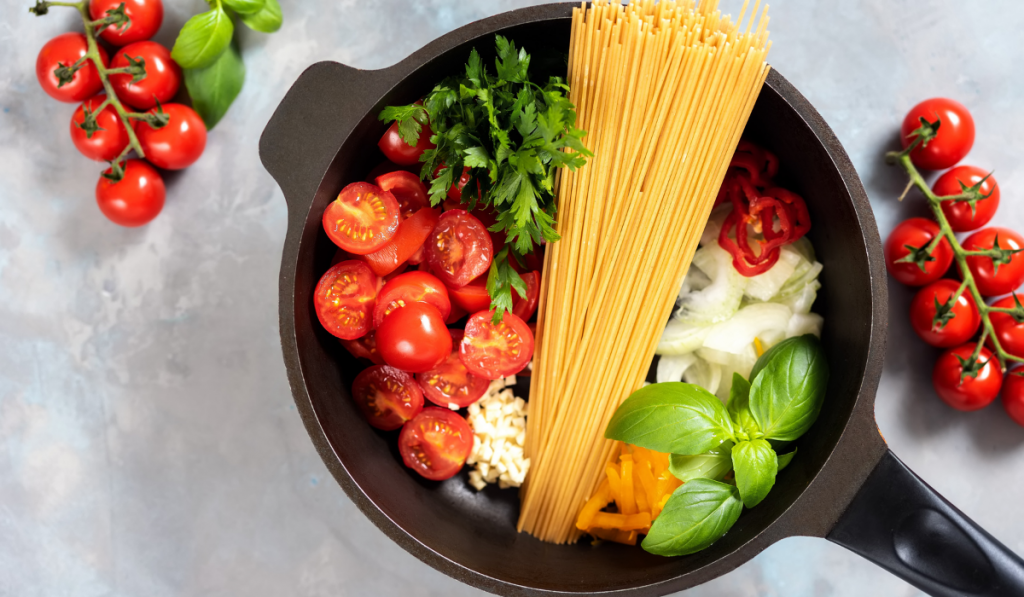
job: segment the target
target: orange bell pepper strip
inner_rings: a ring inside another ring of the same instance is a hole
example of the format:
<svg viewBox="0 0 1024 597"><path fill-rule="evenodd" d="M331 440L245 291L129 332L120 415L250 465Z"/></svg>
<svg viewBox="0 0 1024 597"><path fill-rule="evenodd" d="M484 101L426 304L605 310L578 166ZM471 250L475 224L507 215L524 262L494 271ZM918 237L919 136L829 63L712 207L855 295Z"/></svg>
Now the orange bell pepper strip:
<svg viewBox="0 0 1024 597"><path fill-rule="evenodd" d="M631 454L623 454L621 457L620 488L622 500L619 508L620 512L627 515L634 514L637 512L637 503L635 498L633 468L633 460Z"/></svg>
<svg viewBox="0 0 1024 597"><path fill-rule="evenodd" d="M577 528L582 531L586 531L591 527L594 516L612 501L608 479L603 480L595 494L589 499L581 511L576 524Z"/></svg>
<svg viewBox="0 0 1024 597"><path fill-rule="evenodd" d="M651 522L650 514L645 512L626 515L626 514L603 512L597 512L592 520L591 529L597 528L614 529L625 531L632 531L644 528L650 526Z"/></svg>

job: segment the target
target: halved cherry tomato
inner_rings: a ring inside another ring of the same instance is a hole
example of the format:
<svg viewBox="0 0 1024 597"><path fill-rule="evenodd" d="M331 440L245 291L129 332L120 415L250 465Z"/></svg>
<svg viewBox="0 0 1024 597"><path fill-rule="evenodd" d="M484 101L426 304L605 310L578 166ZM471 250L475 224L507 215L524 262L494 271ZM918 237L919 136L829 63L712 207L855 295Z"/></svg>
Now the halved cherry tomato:
<svg viewBox="0 0 1024 597"><path fill-rule="evenodd" d="M464 336L459 346L460 358L470 372L484 379L492 380L518 373L528 364L533 355L534 347L533 335L525 322L516 315L506 312L497 326L491 322L493 311L482 311L471 316L467 322Z"/></svg>
<svg viewBox="0 0 1024 597"><path fill-rule="evenodd" d="M332 267L321 277L314 294L314 303L317 317L326 330L336 337L346 340L359 338L372 329L372 317L377 289L377 278L365 263L355 260L341 261Z"/></svg>
<svg viewBox="0 0 1024 597"><path fill-rule="evenodd" d="M1019 425L1024 426L1024 376L1019 374L1024 373L1024 367L1019 367L1008 374L1003 383L1002 390L1003 406L1008 415Z"/></svg>
<svg viewBox="0 0 1024 597"><path fill-rule="evenodd" d="M526 298L521 298L517 290L513 289L513 313L519 317L524 321L528 321L536 311L538 303L541 277L539 272L534 271L520 275L526 284Z"/></svg>
<svg viewBox="0 0 1024 597"><path fill-rule="evenodd" d="M409 372L416 373L430 370L441 364L451 351L452 343L451 336L437 308L428 303L414 302L393 311L385 317L377 330L377 347L384 361L390 365Z"/></svg>
<svg viewBox="0 0 1024 597"><path fill-rule="evenodd" d="M940 356L933 371L933 385L940 398L953 408L963 411L971 411L983 408L992 402L998 395L1002 384L1003 375L998 361L988 349L983 347L978 357L979 369L972 374L964 375L960 359L969 360L976 347L976 343L968 343L946 351Z"/></svg>
<svg viewBox="0 0 1024 597"><path fill-rule="evenodd" d="M470 177L469 174L470 167L464 167L463 171L458 181L450 187L447 193L447 198L453 201L456 205L461 203L462 190L468 182ZM435 178L436 176L436 170L435 172ZM478 183L478 189L479 187L479 181Z"/></svg>
<svg viewBox="0 0 1024 597"><path fill-rule="evenodd" d="M460 415L446 408L427 407L404 426L399 437L399 449L404 463L426 479L438 481L447 479L459 472L472 450L473 442L473 432L469 425Z"/></svg>
<svg viewBox="0 0 1024 597"><path fill-rule="evenodd" d="M377 250L362 256L374 272L380 276L386 275L392 272L414 255L425 243L439 221L440 210L428 207L421 209L412 216L400 223L393 237Z"/></svg>
<svg viewBox="0 0 1024 597"><path fill-rule="evenodd" d="M1018 252L1009 257L1009 263L1001 263L996 267L992 258L985 256L967 256L966 261L980 293L985 297L996 296L1013 292L1024 282L1024 252ZM999 227L989 227L974 233L962 242L963 249L970 251L987 250L996 248L996 240L998 237L998 248L1020 251L1024 249L1024 237L1010 229Z"/></svg>
<svg viewBox="0 0 1024 597"><path fill-rule="evenodd" d="M338 246L353 254L364 255L380 248L394 236L400 222L399 207L396 198L390 193L382 190L375 185L356 181L346 186L326 209L323 216L323 225L330 239Z"/></svg>
<svg viewBox="0 0 1024 597"><path fill-rule="evenodd" d="M523 265L519 264L518 260L510 255L510 263L516 272L522 274L526 272L533 271L541 273L543 269L544 253L544 245L541 245L533 251L522 257Z"/></svg>
<svg viewBox="0 0 1024 597"><path fill-rule="evenodd" d="M451 311L451 305L447 289L438 278L426 272L414 271L404 273L387 282L378 295L376 306L374 310L374 326L379 328L385 317L397 309L416 302L423 302L434 306L438 311L442 319L447 319Z"/></svg>
<svg viewBox="0 0 1024 597"><path fill-rule="evenodd" d="M948 269L953 259L953 252L947 240L943 239L928 257L924 271L915 263L898 261L912 252L910 248L924 250L940 232L940 228L934 221L923 218L911 218L900 223L887 238L884 249L886 265L890 273L897 281L910 286L922 286L941 278Z"/></svg>
<svg viewBox="0 0 1024 597"><path fill-rule="evenodd" d="M373 427L386 431L397 429L416 417L423 409L423 392L410 374L386 365L376 365L368 368L359 373L353 383L352 395L359 409Z"/></svg>
<svg viewBox="0 0 1024 597"><path fill-rule="evenodd" d="M967 108L957 101L946 98L931 98L920 103L913 107L906 116L901 126L901 137L903 148L907 147L914 141L910 134L921 126L920 118L925 118L929 123L940 119L941 123L935 137L925 145L919 145L910 154L911 161L920 168L934 170L950 168L966 156L972 147L975 137L975 127L973 119Z"/></svg>
<svg viewBox="0 0 1024 597"><path fill-rule="evenodd" d="M398 123L394 122L387 130L377 144L388 160L400 165L413 165L418 163L420 157L425 150L437 147L429 141L432 134L429 126L424 125L421 129L417 143L413 146L406 143L401 137L398 130Z"/></svg>
<svg viewBox="0 0 1024 597"><path fill-rule="evenodd" d="M960 165L944 173L934 184L932 190L937 196L949 196L963 194L963 187L970 188L981 182L979 190L981 196L989 197L976 202L973 210L968 202L954 201L946 201L941 203L942 210L952 229L957 232L963 232L973 230L985 225L992 219L999 205L1000 197L999 185L989 172L974 166Z"/></svg>
<svg viewBox="0 0 1024 597"><path fill-rule="evenodd" d="M421 209L430 207L426 187L417 175L403 170L399 170L380 175L376 179L376 183L382 190L391 192L399 203L402 218L408 218Z"/></svg>
<svg viewBox="0 0 1024 597"><path fill-rule="evenodd" d="M995 336L1004 350L1010 354L1024 359L1024 321L1018 321L1012 314L1000 312L990 312L990 320L994 329ZM1002 308L1014 308L1016 304L1013 296L1008 296L993 303L991 307Z"/></svg>
<svg viewBox="0 0 1024 597"><path fill-rule="evenodd" d="M426 251L425 244L420 246L421 247L406 260L407 264L412 265L419 265L425 261L426 257Z"/></svg>
<svg viewBox="0 0 1024 597"><path fill-rule="evenodd" d="M493 245L490 237L481 221L464 210L452 210L442 214L438 224L427 241L427 261L434 272L450 288L457 288L465 285L488 270L493 258Z"/></svg>
<svg viewBox="0 0 1024 597"><path fill-rule="evenodd" d="M487 275L486 273L479 276L466 285L458 288L453 288L449 289L449 294L453 303L461 308L468 313L475 313L479 311L489 309L491 303L491 299L486 288Z"/></svg>
<svg viewBox="0 0 1024 597"><path fill-rule="evenodd" d="M451 312L444 322L448 325L452 325L467 316L468 312L464 309L454 303L453 302ZM453 345L454 347L454 340Z"/></svg>
<svg viewBox="0 0 1024 597"><path fill-rule="evenodd" d="M960 282L948 279L941 279L921 289L912 301L910 311L910 321L916 333L928 344L938 347L950 347L959 345L970 339L979 328L981 321L980 314L969 290L965 289L947 310L944 305L960 289ZM946 321L937 323L935 319L938 308L943 308L950 316Z"/></svg>
<svg viewBox="0 0 1024 597"><path fill-rule="evenodd" d="M375 331L372 330L360 338L353 340L345 340L339 339L339 341L347 351L355 357L369 360L376 364L381 365L385 364L378 351L376 345L376 338Z"/></svg>
<svg viewBox="0 0 1024 597"><path fill-rule="evenodd" d="M439 406L444 407L454 404L461 408L466 407L480 399L486 391L490 382L474 375L469 372L459 358L458 344L465 333L461 330L451 330L454 349L445 362L436 368L416 375L416 379L428 400Z"/></svg>
<svg viewBox="0 0 1024 597"><path fill-rule="evenodd" d="M532 377L532 368L528 366L517 373L516 375L522 377ZM531 322L527 324L535 340L535 345L537 340L537 326L535 322Z"/></svg>

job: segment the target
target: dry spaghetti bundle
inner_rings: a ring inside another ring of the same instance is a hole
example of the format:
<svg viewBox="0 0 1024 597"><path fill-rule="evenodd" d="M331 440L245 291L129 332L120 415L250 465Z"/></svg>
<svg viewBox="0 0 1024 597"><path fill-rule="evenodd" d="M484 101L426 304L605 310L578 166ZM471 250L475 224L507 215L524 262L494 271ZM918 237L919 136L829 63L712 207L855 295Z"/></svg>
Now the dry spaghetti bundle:
<svg viewBox="0 0 1024 597"><path fill-rule="evenodd" d="M589 131L584 142L596 155L576 173L563 172L559 182L558 231L563 239L547 248L532 382L527 450L533 466L521 494L519 528L547 541L562 543L578 539L574 525L578 512L597 487L615 447L602 433L615 408L643 383L657 343L733 153L769 68L764 60L769 49L766 10L754 24L758 5L742 29L746 4L736 24L717 10L717 0L642 1L626 4L597 0L574 10L569 63L570 96L578 111L577 127Z"/></svg>

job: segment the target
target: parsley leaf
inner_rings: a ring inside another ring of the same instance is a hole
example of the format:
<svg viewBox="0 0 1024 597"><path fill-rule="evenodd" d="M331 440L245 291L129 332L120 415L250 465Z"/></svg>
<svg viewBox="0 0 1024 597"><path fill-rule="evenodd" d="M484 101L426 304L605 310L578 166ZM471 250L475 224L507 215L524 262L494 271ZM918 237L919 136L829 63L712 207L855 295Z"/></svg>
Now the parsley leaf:
<svg viewBox="0 0 1024 597"><path fill-rule="evenodd" d="M513 287L525 297L525 284L511 265L511 258L519 261L543 242L557 242L555 186L557 168L581 168L592 154L581 142L586 132L575 128L576 110L567 95L569 89L561 77L550 77L543 86L529 79L530 54L502 36L495 36L496 57L494 75L490 72L476 49L471 50L463 73L443 79L423 100L422 105L390 106L381 111L380 120L399 122L399 133L405 142L414 146L426 124L436 147L422 153L420 177L428 182L431 205L443 203L452 184L466 172L468 178L461 200L470 210L480 206L494 209L496 223L490 231L506 233L507 245L492 261L487 286L496 323L511 306Z"/></svg>

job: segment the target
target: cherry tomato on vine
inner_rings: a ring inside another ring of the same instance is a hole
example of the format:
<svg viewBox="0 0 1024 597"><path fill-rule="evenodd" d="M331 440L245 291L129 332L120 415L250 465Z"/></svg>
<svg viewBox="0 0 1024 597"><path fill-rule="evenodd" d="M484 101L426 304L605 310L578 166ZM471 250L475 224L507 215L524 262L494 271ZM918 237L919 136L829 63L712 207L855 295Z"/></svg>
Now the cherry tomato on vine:
<svg viewBox="0 0 1024 597"><path fill-rule="evenodd" d="M911 162L920 168L934 170L950 168L966 156L972 147L975 136L975 127L973 119L966 107L954 100L946 98L931 98L916 105L909 111L904 120L901 129L902 146L906 148L913 142L912 133L922 125L919 119L923 118L930 122L941 121L936 136L925 145L919 145L910 154Z"/></svg>
<svg viewBox="0 0 1024 597"><path fill-rule="evenodd" d="M117 158L129 143L128 134L115 109L112 105L107 105L99 114L95 112L106 99L106 95L97 95L85 101L74 113L70 125L70 135L75 146L87 158L98 161L112 161ZM98 129L89 132L84 129L86 108L93 112Z"/></svg>
<svg viewBox="0 0 1024 597"><path fill-rule="evenodd" d="M516 315L506 312L497 326L491 322L493 311L481 311L471 316L466 324L464 336L459 346L461 360L472 374L485 379L492 380L518 373L528 364L533 355L534 347L534 337L527 324Z"/></svg>
<svg viewBox="0 0 1024 597"><path fill-rule="evenodd" d="M995 336L1004 350L1010 354L1024 359L1024 321L1019 321L1010 313L992 311L988 315L994 330ZM993 303L991 307L1002 308L1016 308L1016 303L1013 296L1008 296Z"/></svg>
<svg viewBox="0 0 1024 597"><path fill-rule="evenodd" d="M969 340L979 328L981 319L977 306L966 288L955 301L950 302L951 297L960 289L960 282L948 279L942 279L922 288L912 301L910 311L910 320L915 332L927 343L933 346L946 348L959 345ZM936 315L939 310L943 314L937 322Z"/></svg>
<svg viewBox="0 0 1024 597"><path fill-rule="evenodd" d="M192 108L181 104L171 103L162 106L162 110L169 116L168 124L160 128L155 128L147 122L139 120L135 123L134 129L147 160L160 168L175 170L186 168L196 162L204 152L207 139L207 130L202 120ZM159 108L154 108L148 113L156 113Z"/></svg>
<svg viewBox="0 0 1024 597"><path fill-rule="evenodd" d="M441 365L453 348L451 336L438 309L431 304L420 302L413 302L390 312L383 320L377 331L377 345L379 353L386 363L401 370L416 373L427 371Z"/></svg>
<svg viewBox="0 0 1024 597"><path fill-rule="evenodd" d="M1007 375L1003 383L1002 394L1003 406L1008 415L1019 425L1024 426L1024 376L1018 374L1024 372L1024 367L1019 367Z"/></svg>
<svg viewBox="0 0 1024 597"><path fill-rule="evenodd" d="M420 302L432 305L437 309L442 319L447 319L451 311L451 305L447 289L439 279L427 272L414 271L401 274L387 282L378 295L377 302L374 312L374 327L380 327L386 317L396 310L413 303Z"/></svg>
<svg viewBox="0 0 1024 597"><path fill-rule="evenodd" d="M489 381L471 374L461 361L458 347L464 334L463 330L452 330L453 350L442 364L433 369L416 375L416 378L428 400L439 406L446 407L453 403L461 408L466 407L480 399L486 391L489 385Z"/></svg>
<svg viewBox="0 0 1024 597"><path fill-rule="evenodd" d="M400 222L399 206L394 196L374 185L362 182L355 182L346 186L326 209L323 216L323 226L330 239L339 247L353 254L362 255L378 250L394 236Z"/></svg>
<svg viewBox="0 0 1024 597"><path fill-rule="evenodd" d="M99 34L104 41L116 46L121 46L151 38L160 28L163 18L163 6L161 0L90 0L89 7L90 16L94 20L99 20L108 16L107 11L117 10L122 3L125 5L124 12L130 20L129 24L111 25L107 27Z"/></svg>
<svg viewBox="0 0 1024 597"><path fill-rule="evenodd" d="M1002 385L1003 375L998 361L987 348L982 347L976 361L972 363L971 357L976 347L976 343L968 343L944 352L939 358L933 370L933 385L940 398L953 408L963 411L971 411L983 408L992 402L998 394ZM969 371L965 374L961 359L967 361Z"/></svg>
<svg viewBox="0 0 1024 597"><path fill-rule="evenodd" d="M433 272L450 288L457 288L465 285L488 270L494 257L493 244L490 236L481 221L464 210L452 210L443 213L436 227L426 242L427 260Z"/></svg>
<svg viewBox="0 0 1024 597"><path fill-rule="evenodd" d="M429 480L439 481L447 479L459 472L472 451L473 443L473 432L468 423L458 414L446 408L426 407L415 417L404 426L399 437L399 448L404 464Z"/></svg>
<svg viewBox="0 0 1024 597"><path fill-rule="evenodd" d="M418 415L423 409L423 393L411 375L405 372L386 365L377 365L369 367L358 374L353 382L352 395L359 409L373 427L386 431L397 429Z"/></svg>
<svg viewBox="0 0 1024 597"><path fill-rule="evenodd" d="M45 92L53 98L61 102L74 103L82 102L102 91L103 85L95 64L90 60L86 59L79 69L73 73L70 81L62 85L54 71L62 66L71 67L87 54L87 40L85 34L75 33L64 33L48 41L39 52L36 63L36 73L38 81ZM108 54L102 47L97 47L104 66L108 65Z"/></svg>
<svg viewBox="0 0 1024 597"><path fill-rule="evenodd" d="M985 225L992 219L999 205L1000 199L999 185L989 172L974 166L960 165L944 173L934 184L932 190L937 196L949 196L963 194L963 187L970 188L980 183L979 194L988 198L976 201L973 212L969 202L955 201L941 202L942 210L954 232L963 232L973 230Z"/></svg>
<svg viewBox="0 0 1024 597"><path fill-rule="evenodd" d="M114 183L105 177L101 176L96 188L96 199L102 213L113 222L122 226L131 227L140 226L147 223L156 217L163 208L165 200L165 185L159 173L143 160L131 159L125 162L125 172L121 181ZM112 169L107 169L106 174L112 173Z"/></svg>
<svg viewBox="0 0 1024 597"><path fill-rule="evenodd" d="M401 137L398 130L398 123L394 121L377 144L388 159L398 165L407 166L419 163L419 158L425 150L437 147L429 140L432 134L429 126L424 125L421 130L416 145L412 146L406 143Z"/></svg>
<svg viewBox="0 0 1024 597"><path fill-rule="evenodd" d="M380 175L374 181L382 190L392 192L399 204L402 218L408 218L421 209L431 207L427 194L427 188L417 175L404 170L397 170Z"/></svg>
<svg viewBox="0 0 1024 597"><path fill-rule="evenodd" d="M937 222L923 218L911 218L900 223L887 238L884 249L886 264L890 274L898 281L908 286L921 286L935 281L942 277L948 269L953 259L953 251L946 239L941 240L933 252L925 257L923 272L917 263L900 261L909 255L913 249L923 253L931 241L941 234Z"/></svg>
<svg viewBox="0 0 1024 597"><path fill-rule="evenodd" d="M1018 252L1007 257L1005 261L996 265L990 256L967 256L966 262L974 278L979 291L984 296L996 296L1014 292L1024 281L1024 252ZM989 227L974 233L962 242L962 248L968 251L988 250L996 247L996 240L998 237L998 248L1019 251L1024 249L1024 237L1010 229L999 227Z"/></svg>
<svg viewBox="0 0 1024 597"><path fill-rule="evenodd" d="M372 329L372 317L378 286L378 279L364 262L355 260L341 261L327 270L320 279L314 293L314 306L318 319L325 329L333 335L344 340L353 340L361 337Z"/></svg>
<svg viewBox="0 0 1024 597"><path fill-rule="evenodd" d="M150 41L141 41L126 46L118 50L111 61L110 68L122 68L130 66L129 58L144 61L145 78L133 83L133 75L125 73L110 75L109 80L119 98L127 104L140 110L147 110L155 107L158 103L165 103L171 100L178 91L182 80L182 70L172 58L168 49L158 43Z"/></svg>

